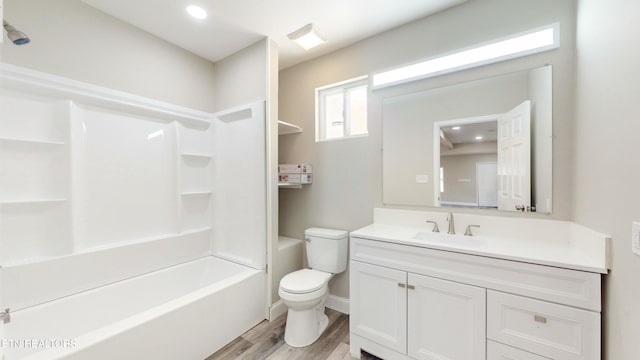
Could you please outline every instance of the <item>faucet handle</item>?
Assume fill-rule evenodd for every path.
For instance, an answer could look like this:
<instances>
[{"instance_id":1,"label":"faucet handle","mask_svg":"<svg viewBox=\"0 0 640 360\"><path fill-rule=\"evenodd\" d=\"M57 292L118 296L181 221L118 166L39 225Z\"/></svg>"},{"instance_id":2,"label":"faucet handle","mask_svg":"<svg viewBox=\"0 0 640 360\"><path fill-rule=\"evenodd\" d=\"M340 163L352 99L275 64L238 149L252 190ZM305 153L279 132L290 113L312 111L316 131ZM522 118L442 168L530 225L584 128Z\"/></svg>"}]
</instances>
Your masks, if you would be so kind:
<instances>
[{"instance_id":1,"label":"faucet handle","mask_svg":"<svg viewBox=\"0 0 640 360\"><path fill-rule=\"evenodd\" d=\"M440 232L439 229L437 222L428 220L426 220L426 224L427 223L433 224L433 228L432 232L438 233Z\"/></svg>"},{"instance_id":2,"label":"faucet handle","mask_svg":"<svg viewBox=\"0 0 640 360\"><path fill-rule=\"evenodd\" d=\"M480 225L468 225L464 234L466 236L473 236L471 229L472 227L476 227L480 228Z\"/></svg>"}]
</instances>

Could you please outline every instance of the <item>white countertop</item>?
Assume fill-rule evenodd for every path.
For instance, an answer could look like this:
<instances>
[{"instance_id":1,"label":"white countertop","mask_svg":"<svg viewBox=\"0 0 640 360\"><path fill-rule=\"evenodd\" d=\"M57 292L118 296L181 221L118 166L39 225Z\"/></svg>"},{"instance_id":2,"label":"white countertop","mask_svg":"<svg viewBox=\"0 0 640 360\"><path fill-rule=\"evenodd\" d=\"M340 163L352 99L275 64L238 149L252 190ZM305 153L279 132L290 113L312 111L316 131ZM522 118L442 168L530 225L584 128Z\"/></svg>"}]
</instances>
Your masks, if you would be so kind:
<instances>
[{"instance_id":1,"label":"white countertop","mask_svg":"<svg viewBox=\"0 0 640 360\"><path fill-rule=\"evenodd\" d=\"M457 235L448 235L446 224L441 218L444 213L423 212L383 209L377 209L374 218L375 223L352 232L350 236L361 238L427 248L537 264L605 274L608 272L608 244L610 238L572 222L548 220L505 218L493 216L474 216L454 214L454 219L463 225L456 229ZM424 219L437 219L442 233L431 233L431 226L424 226ZM462 236L467 224L481 224L481 229L474 228L474 233L479 235L470 237ZM413 226L402 213L420 220L420 226ZM397 222L398 212L403 221Z\"/></svg>"}]
</instances>

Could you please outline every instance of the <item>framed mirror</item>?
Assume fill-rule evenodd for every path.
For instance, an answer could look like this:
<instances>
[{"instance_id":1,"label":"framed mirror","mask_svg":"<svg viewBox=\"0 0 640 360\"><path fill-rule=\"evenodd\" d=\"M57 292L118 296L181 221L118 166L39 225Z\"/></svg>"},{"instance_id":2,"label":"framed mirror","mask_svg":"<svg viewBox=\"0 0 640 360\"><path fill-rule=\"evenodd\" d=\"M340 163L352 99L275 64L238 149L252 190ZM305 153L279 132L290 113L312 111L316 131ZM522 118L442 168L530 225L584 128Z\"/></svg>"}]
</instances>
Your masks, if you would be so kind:
<instances>
[{"instance_id":1,"label":"framed mirror","mask_svg":"<svg viewBox=\"0 0 640 360\"><path fill-rule=\"evenodd\" d=\"M541 67L419 92L390 97L383 100L383 202L388 205L405 205L497 209L507 211L534 211L552 213L552 67L548 65Z\"/></svg>"}]
</instances>

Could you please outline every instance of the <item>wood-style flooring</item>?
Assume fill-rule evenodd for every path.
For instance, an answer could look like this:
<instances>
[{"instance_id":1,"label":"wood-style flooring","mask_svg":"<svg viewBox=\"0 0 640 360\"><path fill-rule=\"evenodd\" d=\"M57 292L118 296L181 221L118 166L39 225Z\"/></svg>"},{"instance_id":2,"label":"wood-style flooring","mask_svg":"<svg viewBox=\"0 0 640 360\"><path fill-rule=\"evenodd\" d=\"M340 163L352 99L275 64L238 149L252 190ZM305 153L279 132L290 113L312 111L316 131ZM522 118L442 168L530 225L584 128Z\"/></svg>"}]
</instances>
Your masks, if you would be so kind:
<instances>
[{"instance_id":1,"label":"wood-style flooring","mask_svg":"<svg viewBox=\"0 0 640 360\"><path fill-rule=\"evenodd\" d=\"M209 357L205 360L348 360L355 359L349 355L349 316L326 308L326 313L329 319L328 327L320 338L313 344L304 348L294 348L287 345L284 341L284 334L286 318L286 314L270 322L265 320ZM375 359L375 357L368 358L364 353L361 359Z\"/></svg>"}]
</instances>

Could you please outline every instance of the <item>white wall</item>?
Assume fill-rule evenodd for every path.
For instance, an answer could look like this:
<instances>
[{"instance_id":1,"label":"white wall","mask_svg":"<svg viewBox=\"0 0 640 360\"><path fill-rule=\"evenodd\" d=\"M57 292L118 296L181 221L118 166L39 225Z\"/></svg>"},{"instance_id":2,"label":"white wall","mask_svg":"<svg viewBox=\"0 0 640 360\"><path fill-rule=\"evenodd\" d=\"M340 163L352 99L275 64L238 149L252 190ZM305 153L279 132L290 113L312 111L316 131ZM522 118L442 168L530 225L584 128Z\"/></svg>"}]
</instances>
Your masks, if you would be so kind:
<instances>
[{"instance_id":1,"label":"white wall","mask_svg":"<svg viewBox=\"0 0 640 360\"><path fill-rule=\"evenodd\" d=\"M278 299L277 291L282 275L275 271L275 267L286 268L296 268L297 262L290 262L291 257L286 257L282 260L279 256L278 225L279 221L279 205L278 172L278 146L279 142L278 127L278 108L279 104L278 93L279 81L278 74L279 63L277 43L270 39L267 48L268 53L267 72L267 110L266 114L267 118L267 150L266 154L267 158L267 210L268 262L272 267L270 279L271 284L267 284L267 294L268 304L274 303Z\"/></svg>"},{"instance_id":2,"label":"white wall","mask_svg":"<svg viewBox=\"0 0 640 360\"><path fill-rule=\"evenodd\" d=\"M4 17L29 36L32 43L22 46L16 46L7 40L2 45L2 62L13 64L81 81L205 111L214 111L214 72L213 63L99 11L78 0L52 1L47 0L5 0Z\"/></svg>"},{"instance_id":3,"label":"white wall","mask_svg":"<svg viewBox=\"0 0 640 360\"><path fill-rule=\"evenodd\" d=\"M212 253L217 256L258 269L265 269L266 262L267 224L266 202L267 198L265 182L266 170L265 150L266 146L264 100L248 105L217 116L214 122L214 187L214 204Z\"/></svg>"},{"instance_id":4,"label":"white wall","mask_svg":"<svg viewBox=\"0 0 640 360\"><path fill-rule=\"evenodd\" d=\"M474 0L443 12L370 38L346 48L284 70L280 74L280 119L300 126L305 130L302 134L280 137L280 163L308 162L314 165L314 183L300 190L280 190L280 235L301 239L305 228L315 226L352 230L372 223L372 207L382 206L382 157L381 152L382 99L396 92L416 91L550 64L554 65L554 132L553 183L555 208L552 218L568 219L572 217L573 138L574 46L575 4L573 0L560 1L552 0L531 1L527 0ZM355 139L315 143L314 132L314 88L450 51L555 22L561 22L561 49L408 84L395 89L383 90L369 94L369 136ZM346 272L334 278L331 288L333 294L348 298L348 276Z\"/></svg>"},{"instance_id":5,"label":"white wall","mask_svg":"<svg viewBox=\"0 0 640 360\"><path fill-rule=\"evenodd\" d=\"M236 156L237 161L253 156L262 157L261 169L267 178L265 186L266 190L263 207L266 213L266 220L267 263L272 264L278 263L278 199L277 176L278 148L277 122L278 118L278 59L277 46L273 40L266 38L216 63L214 67L216 96L215 101L215 108L219 111L259 101L265 101L265 117L262 129L265 140L263 147L265 152L257 153L249 151L251 145L242 139L220 138L220 143L225 145L218 145L219 153L226 158L230 156L229 152L240 151ZM233 201L234 196L240 196L245 199L246 194L242 194L242 188L235 185L234 177L244 175L231 173L226 169L220 167L221 174L217 175L223 184L227 184L230 188L237 189L239 193L229 196L228 201ZM278 274L274 272L272 267L266 296L269 304L277 299L277 288L280 278ZM244 147L237 146L244 141Z\"/></svg>"},{"instance_id":6,"label":"white wall","mask_svg":"<svg viewBox=\"0 0 640 360\"><path fill-rule=\"evenodd\" d=\"M216 81L215 86L215 107L216 111L220 111L249 103L266 100L267 92L267 79L266 81L268 59L267 54L268 41L264 39L226 58L219 61L215 64L214 71Z\"/></svg>"},{"instance_id":7,"label":"white wall","mask_svg":"<svg viewBox=\"0 0 640 360\"><path fill-rule=\"evenodd\" d=\"M631 254L631 221L640 221L640 170L638 166L640 123L640 110L637 105L640 92L640 43L636 40L640 30L638 19L640 12L640 2L628 0L580 0L578 4L577 73L576 98L575 217L578 222L613 236L612 251L612 269L610 275L605 278L604 319L605 360L627 360L638 359L640 355L640 280L640 257Z\"/></svg>"},{"instance_id":8,"label":"white wall","mask_svg":"<svg viewBox=\"0 0 640 360\"><path fill-rule=\"evenodd\" d=\"M547 66L531 70L529 77L529 87L528 91L532 104L532 111L531 156L532 198L539 213L553 212L553 197L552 174L550 174L553 168L546 165L553 162L553 131L552 127L553 121L553 85L552 68Z\"/></svg>"}]
</instances>

